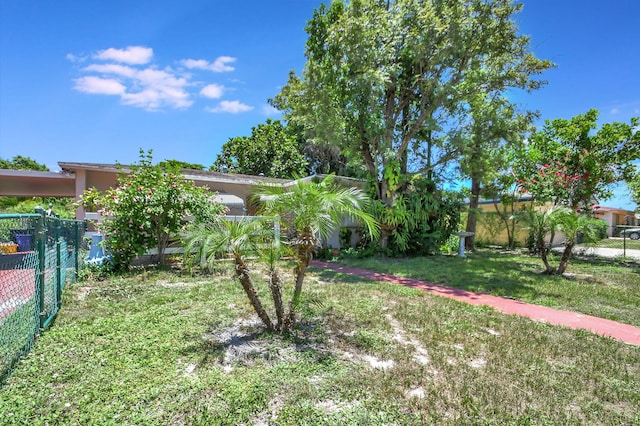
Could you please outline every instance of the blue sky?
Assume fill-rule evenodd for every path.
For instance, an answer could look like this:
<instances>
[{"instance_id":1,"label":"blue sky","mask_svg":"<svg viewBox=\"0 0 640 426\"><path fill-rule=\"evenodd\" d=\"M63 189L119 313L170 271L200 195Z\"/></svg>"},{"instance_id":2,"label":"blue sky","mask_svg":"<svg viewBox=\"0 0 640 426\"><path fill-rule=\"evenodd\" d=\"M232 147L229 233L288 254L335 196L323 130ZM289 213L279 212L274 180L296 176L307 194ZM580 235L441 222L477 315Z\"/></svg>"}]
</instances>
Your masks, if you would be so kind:
<instances>
[{"instance_id":1,"label":"blue sky","mask_svg":"<svg viewBox=\"0 0 640 426\"><path fill-rule=\"evenodd\" d=\"M234 1L189 0L174 1L164 0L57 1L1 0L0 5L0 158L26 155L56 170L58 161L113 163L117 161L126 164L137 160L139 148L154 150L154 159L176 159L210 166L229 137L249 135L252 127L279 115L268 106L267 99L278 93L292 68L299 73L304 65L305 24L321 1L314 0ZM517 16L521 32L530 35L536 56L554 61L558 66L544 75L550 84L530 95L519 95L517 99L524 107L541 111L541 120L571 117L595 107L601 111L600 122L625 121L640 114L640 1L636 0L525 0L524 10ZM633 207L622 189L615 198L602 204L617 207Z\"/></svg>"}]
</instances>

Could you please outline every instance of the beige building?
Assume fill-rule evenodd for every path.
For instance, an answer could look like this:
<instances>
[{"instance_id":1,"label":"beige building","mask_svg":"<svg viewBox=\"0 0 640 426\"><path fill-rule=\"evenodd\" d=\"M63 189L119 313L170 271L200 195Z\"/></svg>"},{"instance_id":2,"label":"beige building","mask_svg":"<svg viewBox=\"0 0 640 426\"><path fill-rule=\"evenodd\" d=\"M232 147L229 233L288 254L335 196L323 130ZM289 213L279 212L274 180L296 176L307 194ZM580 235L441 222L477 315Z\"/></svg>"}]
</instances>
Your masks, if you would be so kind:
<instances>
[{"instance_id":1,"label":"beige building","mask_svg":"<svg viewBox=\"0 0 640 426\"><path fill-rule=\"evenodd\" d=\"M36 197L68 197L79 199L85 190L94 187L102 192L117 185L118 174L130 171L130 166L124 165L85 163L58 162L62 172L43 172L19 170L0 170L0 196ZM229 208L229 215L243 215L252 213L249 199L252 191L261 183L288 184L290 180L268 178L255 176L232 174L185 169L181 171L185 178L192 180L199 186L207 186L210 190L218 193L218 200ZM85 210L80 206L76 212L76 219L85 219Z\"/></svg>"},{"instance_id":2,"label":"beige building","mask_svg":"<svg viewBox=\"0 0 640 426\"><path fill-rule=\"evenodd\" d=\"M64 162L58 162L62 172L45 172L22 170L10 170L0 169L0 196L35 197L66 197L78 199L86 189L93 188L104 191L117 185L118 174L130 171L130 166L109 164ZM209 190L217 192L218 201L227 206L229 215L243 216L255 214L255 208L250 201L251 195L260 185L265 183L281 185L285 187L294 183L290 180L238 174L233 174L187 169L180 171L184 177L193 181L196 185L207 186ZM339 181L345 185L363 187L365 182L354 178L339 177ZM338 229L325 243L332 247L339 247ZM83 207L78 207L75 218L81 220L88 218ZM345 221L345 227L356 229L354 224ZM313 175L302 179L305 180L312 179Z\"/></svg>"},{"instance_id":3,"label":"beige building","mask_svg":"<svg viewBox=\"0 0 640 426\"><path fill-rule=\"evenodd\" d=\"M502 211L506 207L499 201L495 203L489 200L481 200L478 208L480 211L476 232L476 241L486 244L497 245L507 245L508 241L508 234L503 220L501 220L498 214L498 210ZM623 225L640 225L640 219L632 211L603 206L595 206L594 211L595 217L604 221L607 223L607 235L610 237L616 235L616 227ZM515 227L515 238L519 245L525 246L528 233L524 224L518 223ZM515 205L516 212L532 206L532 198L524 195ZM557 233L554 239L554 244L562 244L564 241L564 237L561 233ZM541 210L549 206L540 206ZM505 214L509 217L510 213Z\"/></svg>"}]
</instances>

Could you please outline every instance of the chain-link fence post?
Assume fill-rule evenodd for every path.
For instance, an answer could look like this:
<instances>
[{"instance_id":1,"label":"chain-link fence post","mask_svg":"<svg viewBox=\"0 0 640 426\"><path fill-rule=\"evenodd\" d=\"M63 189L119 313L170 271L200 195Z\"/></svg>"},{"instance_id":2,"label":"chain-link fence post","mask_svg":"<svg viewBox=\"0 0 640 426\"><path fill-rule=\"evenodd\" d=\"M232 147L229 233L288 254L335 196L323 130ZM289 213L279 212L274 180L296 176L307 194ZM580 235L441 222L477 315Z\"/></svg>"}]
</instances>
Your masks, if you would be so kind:
<instances>
[{"instance_id":1,"label":"chain-link fence post","mask_svg":"<svg viewBox=\"0 0 640 426\"><path fill-rule=\"evenodd\" d=\"M74 269L73 282L77 282L78 277L79 265L79 255L80 243L79 239L80 233L79 226L80 228L80 223L76 222L74 224Z\"/></svg>"},{"instance_id":2,"label":"chain-link fence post","mask_svg":"<svg viewBox=\"0 0 640 426\"><path fill-rule=\"evenodd\" d=\"M62 259L61 246L62 248L61 239L61 220L55 220L55 233L54 231L55 238L56 268L56 277L54 283L55 288L56 306L56 312L60 309L63 283L62 280Z\"/></svg>"},{"instance_id":3,"label":"chain-link fence post","mask_svg":"<svg viewBox=\"0 0 640 426\"><path fill-rule=\"evenodd\" d=\"M36 256L37 260L36 277L36 292L39 321L38 322L38 328L35 333L39 334L39 329L43 327L46 320L45 295L45 267L46 245L46 235L45 220L43 215L40 215L36 224Z\"/></svg>"}]
</instances>

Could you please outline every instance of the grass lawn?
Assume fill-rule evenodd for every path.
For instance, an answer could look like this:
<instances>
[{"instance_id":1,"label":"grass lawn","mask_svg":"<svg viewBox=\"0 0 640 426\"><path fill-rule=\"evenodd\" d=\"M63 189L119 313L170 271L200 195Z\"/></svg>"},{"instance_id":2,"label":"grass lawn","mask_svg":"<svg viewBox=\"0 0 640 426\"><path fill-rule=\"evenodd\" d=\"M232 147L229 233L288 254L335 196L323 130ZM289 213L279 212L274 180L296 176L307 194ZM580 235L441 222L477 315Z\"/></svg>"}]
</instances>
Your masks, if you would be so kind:
<instances>
[{"instance_id":1,"label":"grass lawn","mask_svg":"<svg viewBox=\"0 0 640 426\"><path fill-rule=\"evenodd\" d=\"M549 276L541 274L542 264L539 258L490 250L481 249L464 259L452 256L439 256L393 259L386 258L342 259L341 263L351 266L418 279L472 291L497 295L555 308L574 311L609 319L640 327L640 264L609 259L589 258L585 259L573 258L567 270L571 277ZM551 260L557 264L557 253Z\"/></svg>"},{"instance_id":2,"label":"grass lawn","mask_svg":"<svg viewBox=\"0 0 640 426\"><path fill-rule=\"evenodd\" d=\"M237 425L249 425L532 424L639 424L640 416L640 349L588 333L548 325L426 294L418 290L364 280L328 271L313 270L306 283L300 330L286 338L263 333L238 283L223 276L195 277L166 273L145 273L138 276L72 284L65 289L64 304L53 327L38 339L31 353L17 364L15 371L0 391L0 424ZM477 264L449 259L453 275ZM258 282L264 296L269 292L264 282ZM506 264L495 261L496 270Z\"/></svg>"}]
</instances>

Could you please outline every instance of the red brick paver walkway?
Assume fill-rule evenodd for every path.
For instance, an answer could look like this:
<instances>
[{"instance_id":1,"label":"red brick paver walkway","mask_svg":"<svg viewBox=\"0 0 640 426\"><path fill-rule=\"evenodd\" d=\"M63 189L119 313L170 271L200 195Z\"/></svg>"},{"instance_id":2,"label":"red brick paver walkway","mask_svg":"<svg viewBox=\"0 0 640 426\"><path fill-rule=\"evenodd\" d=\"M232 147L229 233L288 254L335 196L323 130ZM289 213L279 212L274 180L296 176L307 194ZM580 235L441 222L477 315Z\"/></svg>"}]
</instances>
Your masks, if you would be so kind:
<instances>
[{"instance_id":1,"label":"red brick paver walkway","mask_svg":"<svg viewBox=\"0 0 640 426\"><path fill-rule=\"evenodd\" d=\"M523 316L534 320L551 324L567 326L574 329L585 329L597 334L613 338L629 344L640 346L640 328L588 315L555 309L490 295L476 293L460 289L424 282L416 279L399 277L390 274L380 273L362 269L348 267L326 262L313 261L312 266L357 276L376 281L382 281L420 289L433 294L454 299L474 305L483 305L490 306L503 313Z\"/></svg>"}]
</instances>

